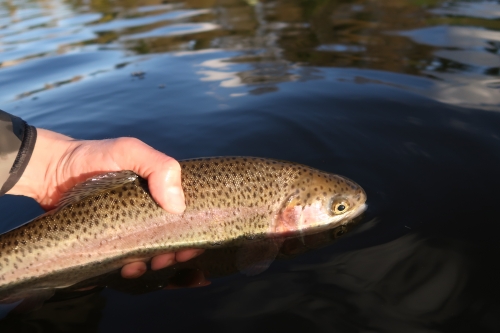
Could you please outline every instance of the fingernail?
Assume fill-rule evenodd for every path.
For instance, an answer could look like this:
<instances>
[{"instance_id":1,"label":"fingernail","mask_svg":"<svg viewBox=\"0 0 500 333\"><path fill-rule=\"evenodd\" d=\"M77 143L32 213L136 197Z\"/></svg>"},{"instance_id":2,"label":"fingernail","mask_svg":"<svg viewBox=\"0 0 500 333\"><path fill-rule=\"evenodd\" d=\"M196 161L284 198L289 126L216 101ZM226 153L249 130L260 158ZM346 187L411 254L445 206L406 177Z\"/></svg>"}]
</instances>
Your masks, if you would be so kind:
<instances>
[{"instance_id":1,"label":"fingernail","mask_svg":"<svg viewBox=\"0 0 500 333\"><path fill-rule=\"evenodd\" d=\"M185 209L185 200L183 192L181 188L177 186L172 186L166 189L168 207L170 212L178 214L183 212Z\"/></svg>"}]
</instances>

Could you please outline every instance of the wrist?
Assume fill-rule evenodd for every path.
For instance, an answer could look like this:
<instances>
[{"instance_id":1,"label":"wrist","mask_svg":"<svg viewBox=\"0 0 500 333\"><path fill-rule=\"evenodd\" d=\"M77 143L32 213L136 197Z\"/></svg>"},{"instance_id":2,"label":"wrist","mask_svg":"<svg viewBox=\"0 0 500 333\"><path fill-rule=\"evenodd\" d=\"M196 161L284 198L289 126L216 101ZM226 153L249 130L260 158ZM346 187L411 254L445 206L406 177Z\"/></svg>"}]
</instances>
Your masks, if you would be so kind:
<instances>
[{"instance_id":1,"label":"wrist","mask_svg":"<svg viewBox=\"0 0 500 333\"><path fill-rule=\"evenodd\" d=\"M10 194L27 196L33 198L43 206L50 206L56 204L51 202L46 202L51 196L48 192L55 189L51 188L48 184L57 184L57 169L63 164L76 142L70 137L47 130L37 128L37 138L31 158L18 182L6 193Z\"/></svg>"}]
</instances>

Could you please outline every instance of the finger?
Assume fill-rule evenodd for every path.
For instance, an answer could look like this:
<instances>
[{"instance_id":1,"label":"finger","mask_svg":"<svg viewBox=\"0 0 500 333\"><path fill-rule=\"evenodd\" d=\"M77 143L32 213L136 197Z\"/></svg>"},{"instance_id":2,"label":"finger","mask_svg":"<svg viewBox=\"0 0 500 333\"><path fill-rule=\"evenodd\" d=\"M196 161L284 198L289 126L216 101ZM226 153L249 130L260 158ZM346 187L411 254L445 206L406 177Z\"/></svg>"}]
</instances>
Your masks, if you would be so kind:
<instances>
[{"instance_id":1,"label":"finger","mask_svg":"<svg viewBox=\"0 0 500 333\"><path fill-rule=\"evenodd\" d=\"M126 264L126 265L122 267L121 274L123 278L127 278L129 279L133 278L137 278L144 274L146 272L147 268L146 264L143 262L134 262L132 263Z\"/></svg>"},{"instance_id":2,"label":"finger","mask_svg":"<svg viewBox=\"0 0 500 333\"><path fill-rule=\"evenodd\" d=\"M172 265L176 263L175 257L175 253L166 253L168 254L164 254L153 257L153 258L151 262L151 269L154 270L158 270Z\"/></svg>"},{"instance_id":3,"label":"finger","mask_svg":"<svg viewBox=\"0 0 500 333\"><path fill-rule=\"evenodd\" d=\"M142 177L148 180L149 189L153 198L161 207L169 212L178 214L185 210L185 200L183 191L181 185L181 169L179 163L174 159L156 150L139 140L132 138L121 138L114 141L117 146L113 158L122 170L132 170Z\"/></svg>"},{"instance_id":4,"label":"finger","mask_svg":"<svg viewBox=\"0 0 500 333\"><path fill-rule=\"evenodd\" d=\"M202 249L187 249L189 250L184 250L177 252L176 251L175 258L178 263L179 262L184 262L189 260L203 253L205 251Z\"/></svg>"},{"instance_id":5,"label":"finger","mask_svg":"<svg viewBox=\"0 0 500 333\"><path fill-rule=\"evenodd\" d=\"M186 209L185 200L181 184L181 171L174 169L167 169L168 167L151 174L148 179L149 190L153 198L162 208L171 213L180 214Z\"/></svg>"}]
</instances>

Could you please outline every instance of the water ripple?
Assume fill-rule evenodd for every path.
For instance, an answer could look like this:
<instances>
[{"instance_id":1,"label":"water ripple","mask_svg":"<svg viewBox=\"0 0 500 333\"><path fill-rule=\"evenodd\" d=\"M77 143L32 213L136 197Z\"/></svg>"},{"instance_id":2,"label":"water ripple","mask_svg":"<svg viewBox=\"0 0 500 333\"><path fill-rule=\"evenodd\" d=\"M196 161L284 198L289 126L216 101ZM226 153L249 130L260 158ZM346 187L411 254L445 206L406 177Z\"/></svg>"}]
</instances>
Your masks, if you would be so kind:
<instances>
[{"instance_id":1,"label":"water ripple","mask_svg":"<svg viewBox=\"0 0 500 333\"><path fill-rule=\"evenodd\" d=\"M129 35L122 38L123 40L134 39L139 39L160 37L173 36L183 35L196 33L209 31L221 28L218 25L210 23L191 23L189 24L174 24L149 31L148 32Z\"/></svg>"},{"instance_id":2,"label":"water ripple","mask_svg":"<svg viewBox=\"0 0 500 333\"><path fill-rule=\"evenodd\" d=\"M429 27L407 31L397 33L402 36L406 36L418 43L445 48L466 48L483 47L488 46L488 43L492 41L500 42L500 32L489 30L483 28L473 27L445 26L436 26L432 27Z\"/></svg>"},{"instance_id":3,"label":"water ripple","mask_svg":"<svg viewBox=\"0 0 500 333\"><path fill-rule=\"evenodd\" d=\"M459 16L480 18L489 19L496 19L500 18L500 3L493 1L483 1L471 2L459 1L461 2L449 3L445 3L441 8L436 8L430 11L431 12L437 15Z\"/></svg>"},{"instance_id":4,"label":"water ripple","mask_svg":"<svg viewBox=\"0 0 500 333\"><path fill-rule=\"evenodd\" d=\"M102 32L143 26L161 22L166 21L177 20L191 17L203 14L209 13L211 11L207 9L203 9L199 10L178 10L158 15L126 19L120 19L112 21L105 23L94 25L90 27L94 32Z\"/></svg>"},{"instance_id":5,"label":"water ripple","mask_svg":"<svg viewBox=\"0 0 500 333\"><path fill-rule=\"evenodd\" d=\"M14 49L0 53L0 62L2 67L9 66L19 62L15 61L25 58L44 55L52 52L56 52L66 45L83 42L94 39L96 35L89 31L79 31L62 36L24 43Z\"/></svg>"}]
</instances>

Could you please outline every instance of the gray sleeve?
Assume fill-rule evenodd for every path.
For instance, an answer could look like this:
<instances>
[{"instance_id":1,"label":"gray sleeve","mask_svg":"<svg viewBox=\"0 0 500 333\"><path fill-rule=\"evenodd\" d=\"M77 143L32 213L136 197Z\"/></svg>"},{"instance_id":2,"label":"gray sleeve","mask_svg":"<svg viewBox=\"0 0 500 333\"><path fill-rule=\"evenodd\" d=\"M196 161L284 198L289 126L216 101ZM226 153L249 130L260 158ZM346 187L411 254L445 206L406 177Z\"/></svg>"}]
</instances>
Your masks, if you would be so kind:
<instances>
[{"instance_id":1,"label":"gray sleeve","mask_svg":"<svg viewBox=\"0 0 500 333\"><path fill-rule=\"evenodd\" d=\"M29 125L22 119L0 110L0 196L9 191L17 182L20 178L26 167L31 157L35 145L37 133L35 127Z\"/></svg>"}]
</instances>

